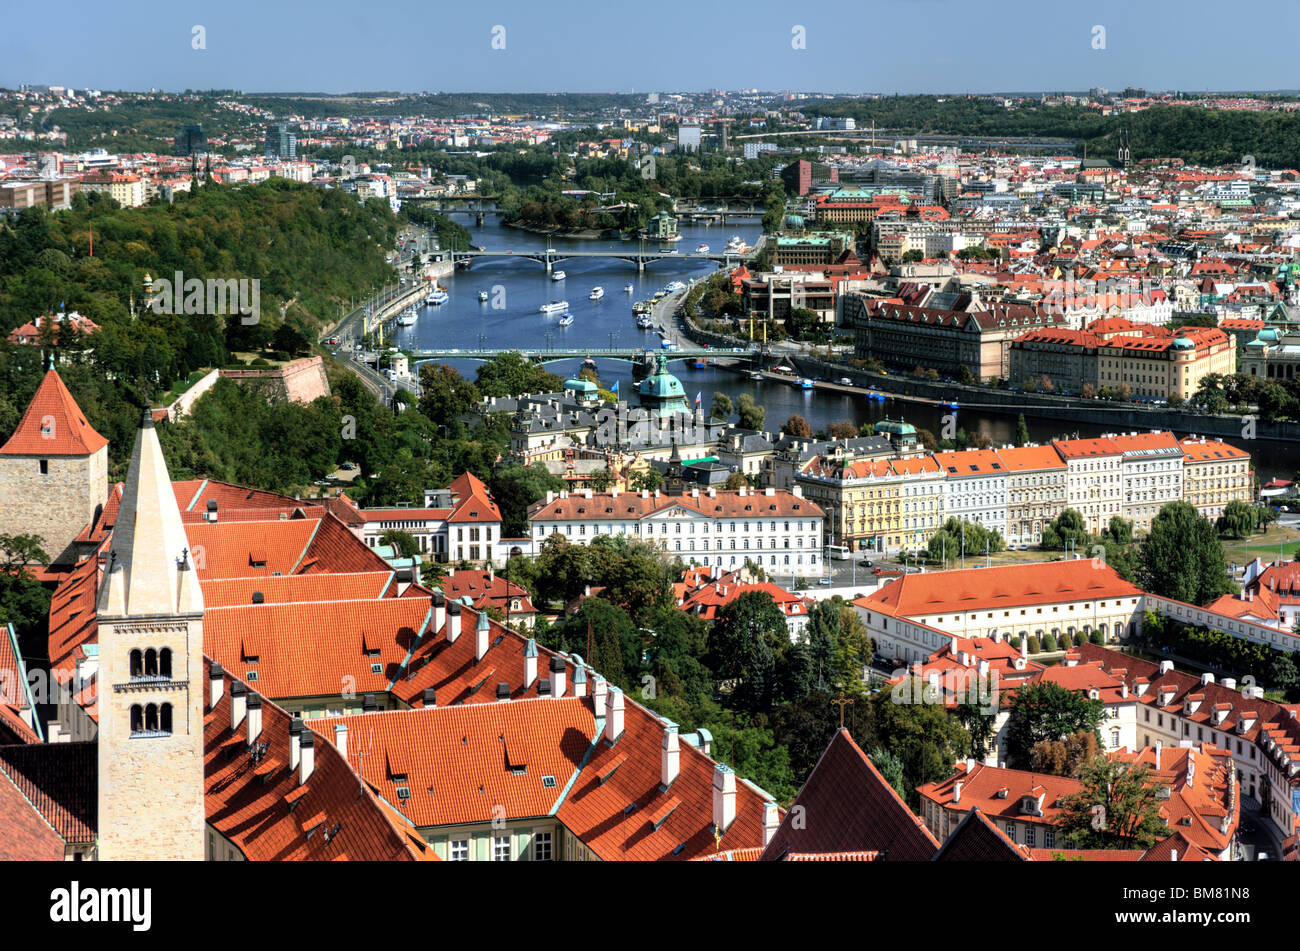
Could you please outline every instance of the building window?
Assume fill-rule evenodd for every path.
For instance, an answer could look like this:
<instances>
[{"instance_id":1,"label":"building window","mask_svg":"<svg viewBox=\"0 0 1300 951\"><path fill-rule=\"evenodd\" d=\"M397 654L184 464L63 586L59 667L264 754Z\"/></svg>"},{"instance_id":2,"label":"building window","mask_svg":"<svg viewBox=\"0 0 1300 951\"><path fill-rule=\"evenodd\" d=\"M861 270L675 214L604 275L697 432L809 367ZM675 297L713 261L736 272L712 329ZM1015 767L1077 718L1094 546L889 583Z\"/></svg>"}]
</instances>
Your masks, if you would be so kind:
<instances>
[{"instance_id":1,"label":"building window","mask_svg":"<svg viewBox=\"0 0 1300 951\"><path fill-rule=\"evenodd\" d=\"M510 836L497 836L493 838L493 861L511 861L511 840Z\"/></svg>"},{"instance_id":2,"label":"building window","mask_svg":"<svg viewBox=\"0 0 1300 951\"><path fill-rule=\"evenodd\" d=\"M39 463L40 469L40 474L44 475L48 475L48 460L42 458Z\"/></svg>"},{"instance_id":3,"label":"building window","mask_svg":"<svg viewBox=\"0 0 1300 951\"><path fill-rule=\"evenodd\" d=\"M538 861L550 861L552 858L552 832L537 832L534 837L534 859Z\"/></svg>"},{"instance_id":4,"label":"building window","mask_svg":"<svg viewBox=\"0 0 1300 951\"><path fill-rule=\"evenodd\" d=\"M1016 826L1014 822L1006 822L1006 832L1007 836L1012 843L1016 843Z\"/></svg>"},{"instance_id":5,"label":"building window","mask_svg":"<svg viewBox=\"0 0 1300 951\"><path fill-rule=\"evenodd\" d=\"M469 857L469 844L468 840L460 839L462 840L452 840L450 844L450 861L468 861Z\"/></svg>"}]
</instances>

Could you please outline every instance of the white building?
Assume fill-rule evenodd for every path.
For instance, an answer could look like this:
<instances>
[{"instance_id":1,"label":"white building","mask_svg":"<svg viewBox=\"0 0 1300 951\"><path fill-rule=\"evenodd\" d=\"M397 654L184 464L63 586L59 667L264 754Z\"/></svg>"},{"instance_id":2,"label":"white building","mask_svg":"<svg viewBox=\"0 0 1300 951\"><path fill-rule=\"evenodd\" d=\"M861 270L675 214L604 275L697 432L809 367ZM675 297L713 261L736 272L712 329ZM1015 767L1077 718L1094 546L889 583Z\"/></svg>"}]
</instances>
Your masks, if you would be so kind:
<instances>
[{"instance_id":1,"label":"white building","mask_svg":"<svg viewBox=\"0 0 1300 951\"><path fill-rule=\"evenodd\" d=\"M1007 533L1007 471L994 450L966 450L962 451L934 453L934 457L944 471L944 512L946 518L955 517L998 532L1005 538Z\"/></svg>"},{"instance_id":2,"label":"white building","mask_svg":"<svg viewBox=\"0 0 1300 951\"><path fill-rule=\"evenodd\" d=\"M586 544L600 535L622 535L654 544L686 562L726 569L741 569L747 560L763 567L769 575L814 575L823 571L821 552L824 513L820 507L804 498L797 486L791 491L693 489L688 495L666 495L656 491L596 493L592 491L551 493L529 508L528 528L534 550L557 532L574 544Z\"/></svg>"}]
</instances>

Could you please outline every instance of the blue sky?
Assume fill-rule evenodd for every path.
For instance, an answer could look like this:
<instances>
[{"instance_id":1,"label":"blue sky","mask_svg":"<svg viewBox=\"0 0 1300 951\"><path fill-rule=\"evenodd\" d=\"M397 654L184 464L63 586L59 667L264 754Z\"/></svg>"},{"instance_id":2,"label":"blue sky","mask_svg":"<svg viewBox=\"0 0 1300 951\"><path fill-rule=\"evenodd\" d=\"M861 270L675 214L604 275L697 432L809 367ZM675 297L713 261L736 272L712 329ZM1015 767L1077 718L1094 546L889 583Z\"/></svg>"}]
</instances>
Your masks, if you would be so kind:
<instances>
[{"instance_id":1,"label":"blue sky","mask_svg":"<svg viewBox=\"0 0 1300 951\"><path fill-rule=\"evenodd\" d=\"M563 0L551 3L475 0L467 3L321 0L312 3L230 0L218 4L153 0L118 5L97 0L61 0L56 10L36 2L7 11L0 34L0 86L28 82L108 89L234 88L252 91L675 91L720 87L846 92L965 92L1079 90L1094 86L1192 90L1300 88L1291 48L1300 32L1300 2L1265 0L1236 5L1160 0L983 0L860 0L851 4L697 0ZM205 27L206 50L191 46L195 25ZM495 26L504 27L505 50L491 48ZM804 28L805 49L791 47L794 27ZM1104 27L1104 50L1094 42L1095 27Z\"/></svg>"}]
</instances>

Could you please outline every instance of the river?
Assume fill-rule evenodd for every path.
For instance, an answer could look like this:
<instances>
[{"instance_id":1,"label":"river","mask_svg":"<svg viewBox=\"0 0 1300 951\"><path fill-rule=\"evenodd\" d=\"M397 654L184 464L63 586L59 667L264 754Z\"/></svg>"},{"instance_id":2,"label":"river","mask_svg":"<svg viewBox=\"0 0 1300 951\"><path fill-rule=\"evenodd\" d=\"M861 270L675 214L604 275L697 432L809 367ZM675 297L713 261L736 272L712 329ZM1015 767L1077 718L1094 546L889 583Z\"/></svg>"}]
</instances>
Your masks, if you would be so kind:
<instances>
[{"instance_id":1,"label":"river","mask_svg":"<svg viewBox=\"0 0 1300 951\"><path fill-rule=\"evenodd\" d=\"M414 327L398 328L393 342L400 347L427 348L529 347L658 348L658 337L636 326L630 305L671 281L704 278L717 271L712 262L655 261L639 274L633 264L615 259L571 259L560 263L567 279L555 283L538 261L483 258L440 282L451 298L445 305L424 307ZM802 415L815 430L836 421L864 422L898 418L940 435L946 410L929 404L896 399L873 402L846 395L800 390L782 383L750 381L746 375L718 367L695 368L683 361L673 366L691 400L698 392L707 408L715 391L727 393L732 399L747 391L767 410L764 428L774 432L793 414ZM470 228L474 243L489 250L541 250L548 246L561 250L639 250L640 241L588 240L549 237L501 225L499 215L490 214L484 227L473 227L473 219L459 213L453 218ZM737 218L725 225L681 223L682 239L671 246L686 254L703 242L718 252L733 234L754 245L762 230L758 218ZM1292 479L1300 467L1300 445L1264 440L1229 440L1253 455L1261 483L1274 478ZM1017 420L1011 416L965 409L958 411L958 425L970 432L985 433L997 446L1014 441ZM1080 423L1068 428L1058 421L1025 416L1031 439L1041 442L1060 437L1101 435L1107 427ZM610 388L617 379L622 394L633 392L631 364L606 360L598 368L602 387ZM559 327L559 314L541 315L538 306L554 299L567 300L575 321L568 327ZM548 364L550 371L566 376L578 372L580 358ZM456 359L448 364L472 379L478 363ZM604 287L603 300L588 300L593 286ZM487 302L477 300L480 290L489 293ZM629 281L636 287L633 293L623 291Z\"/></svg>"}]
</instances>

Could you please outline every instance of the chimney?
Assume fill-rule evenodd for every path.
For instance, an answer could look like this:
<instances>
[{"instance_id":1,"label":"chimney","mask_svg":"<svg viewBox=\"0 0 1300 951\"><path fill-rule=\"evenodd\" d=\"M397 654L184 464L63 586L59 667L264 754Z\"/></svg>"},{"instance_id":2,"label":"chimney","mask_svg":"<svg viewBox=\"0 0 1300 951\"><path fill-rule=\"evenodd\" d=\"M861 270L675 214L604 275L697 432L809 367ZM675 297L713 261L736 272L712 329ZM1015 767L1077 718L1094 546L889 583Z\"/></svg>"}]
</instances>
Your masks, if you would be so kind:
<instances>
[{"instance_id":1,"label":"chimney","mask_svg":"<svg viewBox=\"0 0 1300 951\"><path fill-rule=\"evenodd\" d=\"M592 698L593 702L592 707L595 714L599 716L604 709L607 701L607 682L604 677L597 673L594 676L592 687Z\"/></svg>"},{"instance_id":2,"label":"chimney","mask_svg":"<svg viewBox=\"0 0 1300 951\"><path fill-rule=\"evenodd\" d=\"M1201 684L1204 685L1215 683L1215 675L1210 672L1206 672L1201 675Z\"/></svg>"},{"instance_id":3,"label":"chimney","mask_svg":"<svg viewBox=\"0 0 1300 951\"><path fill-rule=\"evenodd\" d=\"M550 662L550 682L552 695L557 698L564 696L565 690L565 678L566 662L561 656L553 656Z\"/></svg>"},{"instance_id":4,"label":"chimney","mask_svg":"<svg viewBox=\"0 0 1300 951\"><path fill-rule=\"evenodd\" d=\"M605 739L611 744L616 742L622 735L624 731L624 699L622 689L615 687L609 687L606 697L605 712Z\"/></svg>"},{"instance_id":5,"label":"chimney","mask_svg":"<svg viewBox=\"0 0 1300 951\"><path fill-rule=\"evenodd\" d=\"M537 693L538 697L551 697L551 683L549 679L542 679L538 681L537 688Z\"/></svg>"},{"instance_id":6,"label":"chimney","mask_svg":"<svg viewBox=\"0 0 1300 951\"><path fill-rule=\"evenodd\" d=\"M251 746L257 741L262 729L262 697L255 692L250 692L247 697L247 743Z\"/></svg>"},{"instance_id":7,"label":"chimney","mask_svg":"<svg viewBox=\"0 0 1300 951\"><path fill-rule=\"evenodd\" d=\"M780 824L780 816L777 803L772 800L766 800L763 806L763 843L765 847L771 842Z\"/></svg>"},{"instance_id":8,"label":"chimney","mask_svg":"<svg viewBox=\"0 0 1300 951\"><path fill-rule=\"evenodd\" d=\"M432 630L436 635L442 628L445 621L446 613L446 597L439 591L435 591L432 596L432 609L433 613Z\"/></svg>"},{"instance_id":9,"label":"chimney","mask_svg":"<svg viewBox=\"0 0 1300 951\"><path fill-rule=\"evenodd\" d=\"M233 732L243 721L245 717L247 688L242 681L234 680L231 687L231 717L230 724Z\"/></svg>"},{"instance_id":10,"label":"chimney","mask_svg":"<svg viewBox=\"0 0 1300 951\"><path fill-rule=\"evenodd\" d=\"M1174 663L1170 660L1161 660L1159 666L1160 675L1164 675L1174 669Z\"/></svg>"},{"instance_id":11,"label":"chimney","mask_svg":"<svg viewBox=\"0 0 1300 951\"><path fill-rule=\"evenodd\" d=\"M297 768L300 762L301 740L304 728L303 720L296 713L289 724L290 750L289 768L291 772Z\"/></svg>"},{"instance_id":12,"label":"chimney","mask_svg":"<svg viewBox=\"0 0 1300 951\"><path fill-rule=\"evenodd\" d=\"M958 781L954 783L953 792L953 804L959 804L961 800L961 793L964 781Z\"/></svg>"},{"instance_id":13,"label":"chimney","mask_svg":"<svg viewBox=\"0 0 1300 951\"><path fill-rule=\"evenodd\" d=\"M523 655L524 659L524 679L523 688L528 689L537 678L537 662L538 652L536 643L534 639L530 638L525 643Z\"/></svg>"},{"instance_id":14,"label":"chimney","mask_svg":"<svg viewBox=\"0 0 1300 951\"><path fill-rule=\"evenodd\" d=\"M224 694L224 671L222 665L214 662L210 666L210 708L215 708Z\"/></svg>"},{"instance_id":15,"label":"chimney","mask_svg":"<svg viewBox=\"0 0 1300 951\"><path fill-rule=\"evenodd\" d=\"M488 651L489 639L489 622L485 611L479 611L476 621L475 630L476 634L475 649L476 661L482 661Z\"/></svg>"},{"instance_id":16,"label":"chimney","mask_svg":"<svg viewBox=\"0 0 1300 951\"><path fill-rule=\"evenodd\" d=\"M1020 654L1022 659L1027 659L1028 655L1028 637L1026 636L1021 638L1020 643Z\"/></svg>"},{"instance_id":17,"label":"chimney","mask_svg":"<svg viewBox=\"0 0 1300 951\"><path fill-rule=\"evenodd\" d=\"M423 707L428 708L432 708L436 707L436 693L435 688L430 687L424 689L422 697Z\"/></svg>"},{"instance_id":18,"label":"chimney","mask_svg":"<svg viewBox=\"0 0 1300 951\"><path fill-rule=\"evenodd\" d=\"M1163 748L1163 743L1161 740L1157 740L1155 747L1155 767L1157 771L1161 768L1161 764Z\"/></svg>"},{"instance_id":19,"label":"chimney","mask_svg":"<svg viewBox=\"0 0 1300 951\"><path fill-rule=\"evenodd\" d=\"M498 702L508 701L510 698L510 688L508 682L498 682L496 692L496 698Z\"/></svg>"},{"instance_id":20,"label":"chimney","mask_svg":"<svg viewBox=\"0 0 1300 951\"><path fill-rule=\"evenodd\" d=\"M299 785L305 784L311 776L314 769L314 732L303 729L300 747L300 774Z\"/></svg>"},{"instance_id":21,"label":"chimney","mask_svg":"<svg viewBox=\"0 0 1300 951\"><path fill-rule=\"evenodd\" d=\"M1170 850L1170 862L1178 862L1178 851L1176 848Z\"/></svg>"},{"instance_id":22,"label":"chimney","mask_svg":"<svg viewBox=\"0 0 1300 951\"><path fill-rule=\"evenodd\" d=\"M586 668L581 665L576 665L572 681L572 692L574 697L582 698L586 696L587 682Z\"/></svg>"},{"instance_id":23,"label":"chimney","mask_svg":"<svg viewBox=\"0 0 1300 951\"><path fill-rule=\"evenodd\" d=\"M661 744L661 784L664 789L670 787L680 773L680 743L677 725L669 723L664 726Z\"/></svg>"},{"instance_id":24,"label":"chimney","mask_svg":"<svg viewBox=\"0 0 1300 951\"><path fill-rule=\"evenodd\" d=\"M713 775L713 823L718 834L724 834L735 819L736 805L736 786L735 773L725 764L717 763Z\"/></svg>"},{"instance_id":25,"label":"chimney","mask_svg":"<svg viewBox=\"0 0 1300 951\"><path fill-rule=\"evenodd\" d=\"M448 643L454 643L460 635L461 609L461 604L457 602L453 601L447 604L447 620L446 624L447 638Z\"/></svg>"},{"instance_id":26,"label":"chimney","mask_svg":"<svg viewBox=\"0 0 1300 951\"><path fill-rule=\"evenodd\" d=\"M337 723L334 728L335 738L335 744L341 756L346 760L348 753L348 726L344 723Z\"/></svg>"}]
</instances>

